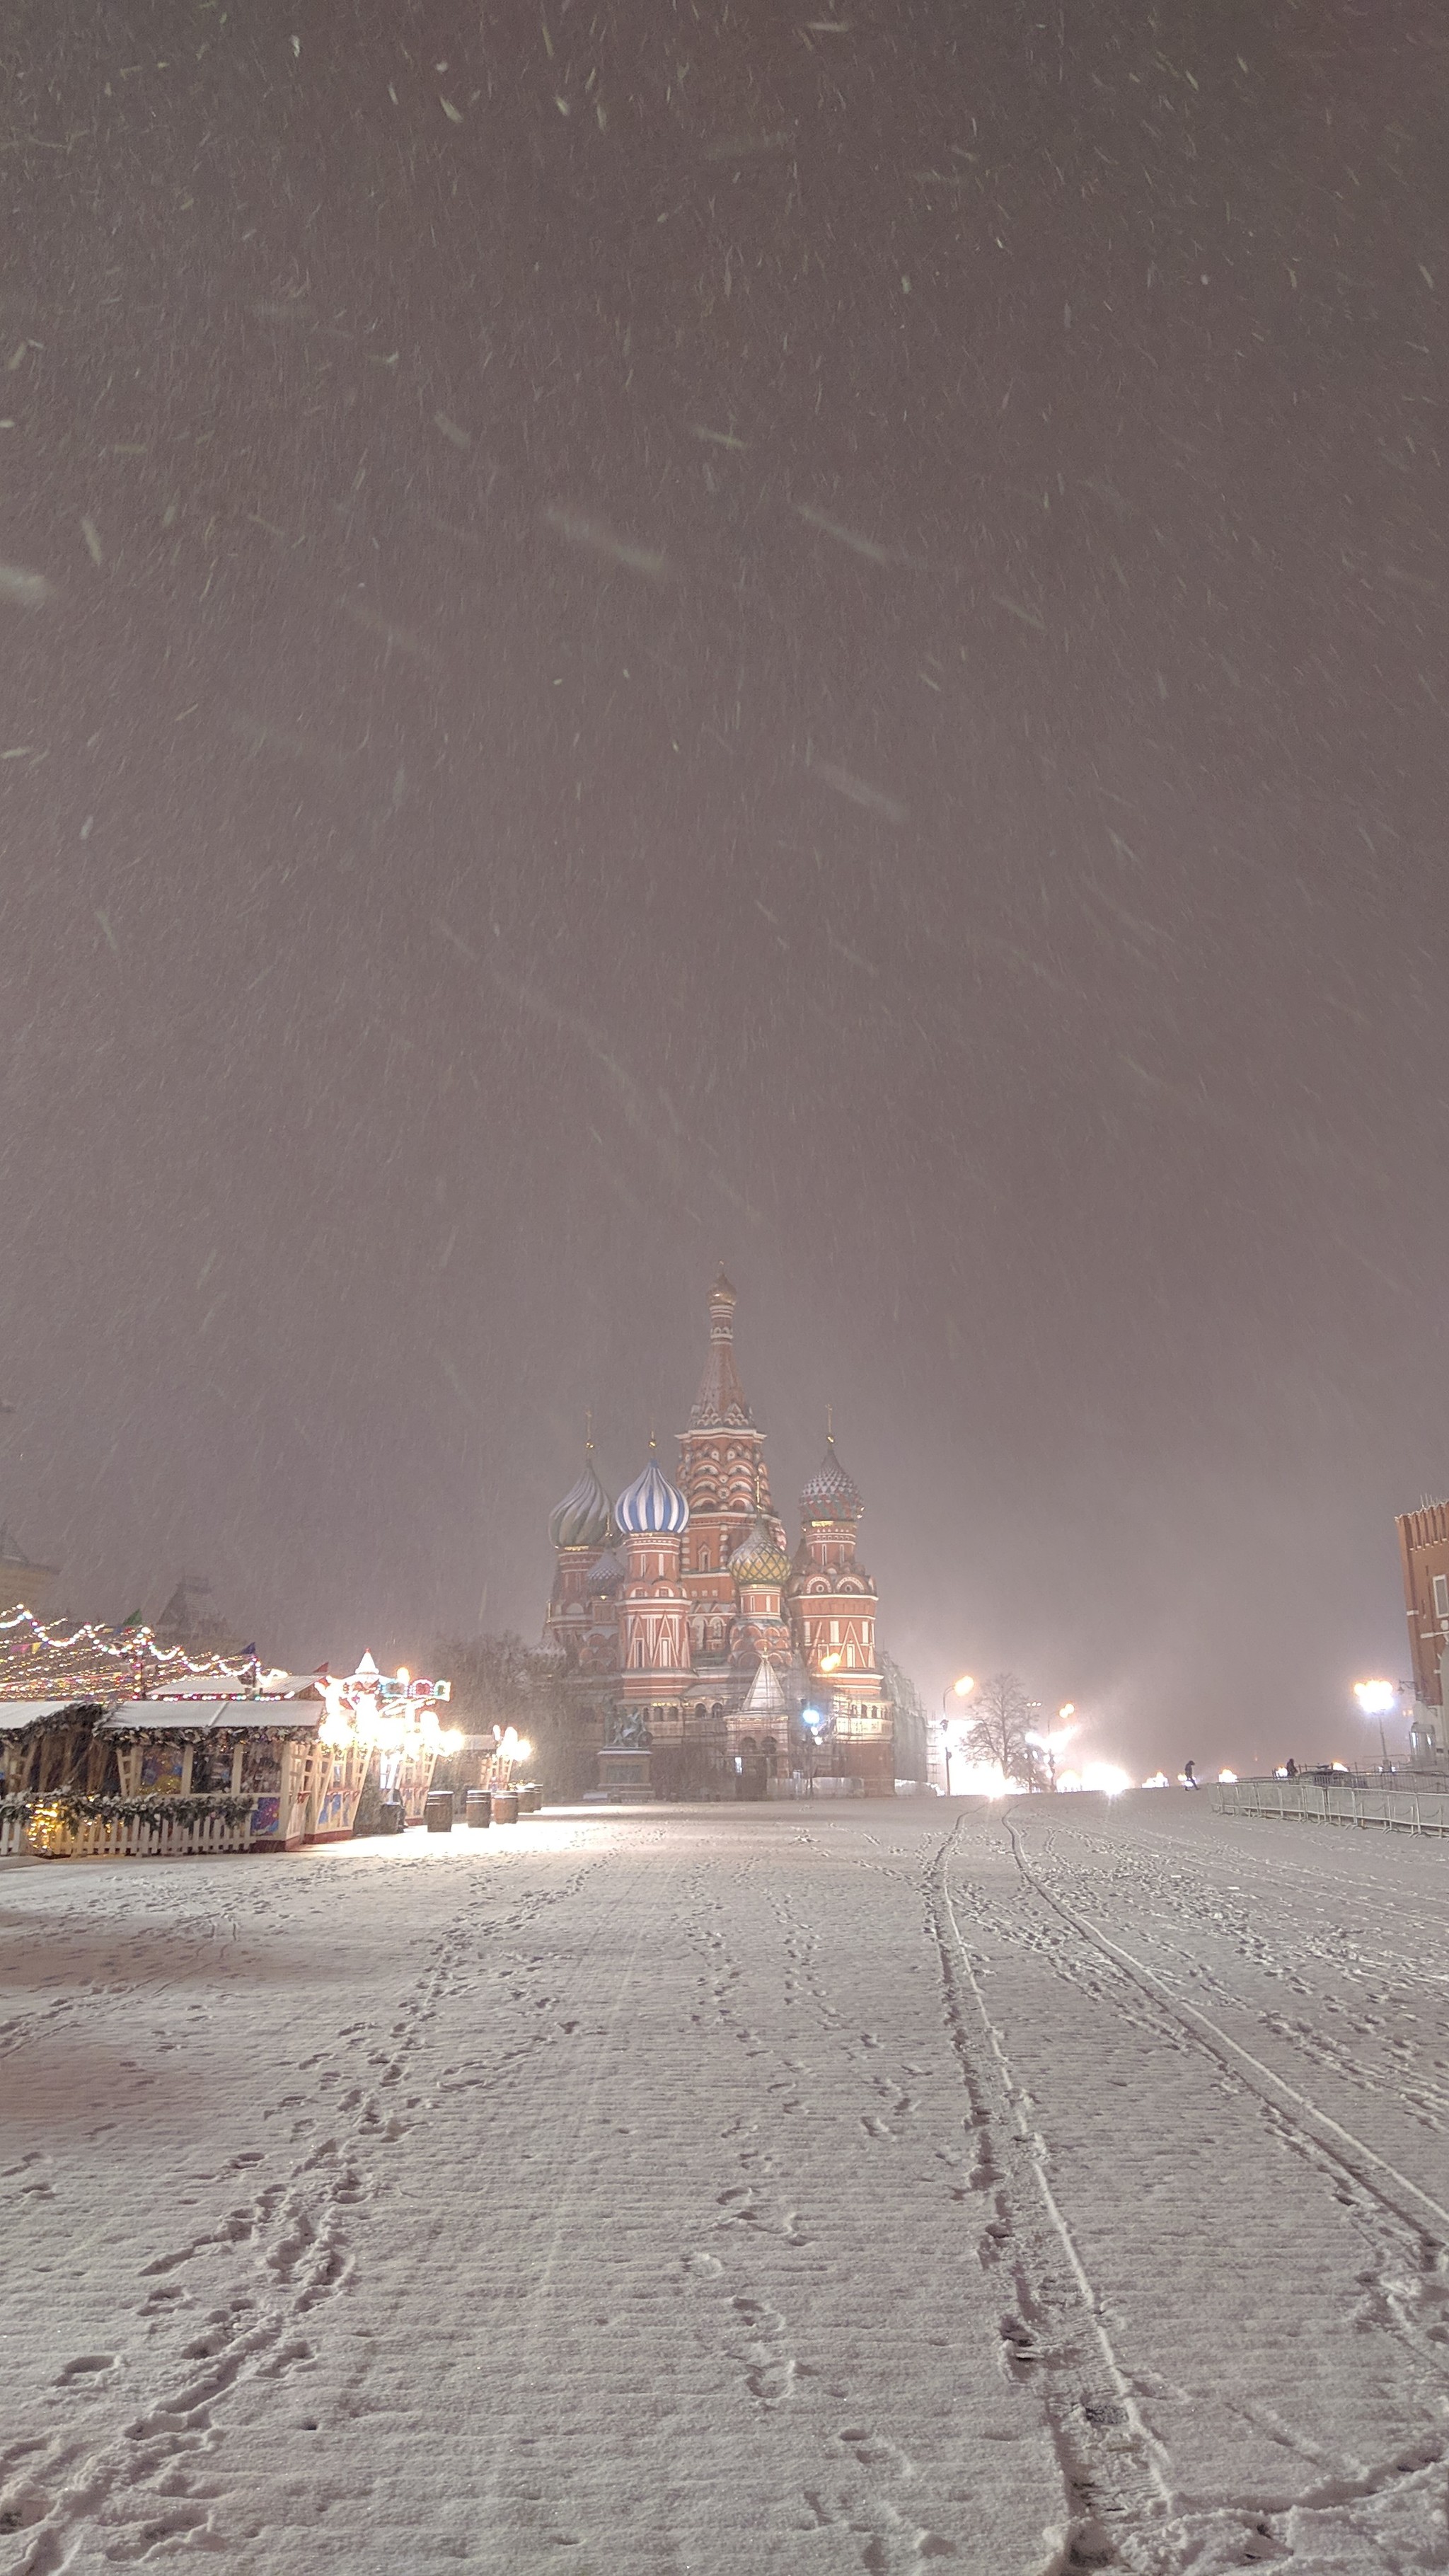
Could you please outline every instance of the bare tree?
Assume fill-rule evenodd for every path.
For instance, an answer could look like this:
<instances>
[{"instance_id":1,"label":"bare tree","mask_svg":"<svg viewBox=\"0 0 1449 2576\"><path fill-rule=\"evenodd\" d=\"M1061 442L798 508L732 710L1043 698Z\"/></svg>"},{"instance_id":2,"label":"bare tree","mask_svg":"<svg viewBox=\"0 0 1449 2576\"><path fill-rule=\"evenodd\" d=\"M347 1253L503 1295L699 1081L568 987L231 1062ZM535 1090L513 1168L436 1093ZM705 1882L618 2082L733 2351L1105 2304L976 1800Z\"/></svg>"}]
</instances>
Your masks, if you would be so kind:
<instances>
[{"instance_id":1,"label":"bare tree","mask_svg":"<svg viewBox=\"0 0 1449 2576\"><path fill-rule=\"evenodd\" d=\"M1020 1677L1009 1671L993 1675L979 1685L972 1702L973 1722L966 1740L968 1750L976 1759L998 1765L1005 1779L1031 1784L1035 1768L1033 1753L1025 1740L1035 1711Z\"/></svg>"},{"instance_id":2,"label":"bare tree","mask_svg":"<svg viewBox=\"0 0 1449 2576\"><path fill-rule=\"evenodd\" d=\"M514 1726L533 1748L530 1772L550 1786L566 1777L569 1722L562 1657L529 1645L513 1631L438 1642L433 1650L433 1669L447 1676L454 1686L448 1720L468 1733L488 1734L494 1727ZM470 1758L459 1756L451 1769L440 1765L440 1786L467 1776L457 1766Z\"/></svg>"}]
</instances>

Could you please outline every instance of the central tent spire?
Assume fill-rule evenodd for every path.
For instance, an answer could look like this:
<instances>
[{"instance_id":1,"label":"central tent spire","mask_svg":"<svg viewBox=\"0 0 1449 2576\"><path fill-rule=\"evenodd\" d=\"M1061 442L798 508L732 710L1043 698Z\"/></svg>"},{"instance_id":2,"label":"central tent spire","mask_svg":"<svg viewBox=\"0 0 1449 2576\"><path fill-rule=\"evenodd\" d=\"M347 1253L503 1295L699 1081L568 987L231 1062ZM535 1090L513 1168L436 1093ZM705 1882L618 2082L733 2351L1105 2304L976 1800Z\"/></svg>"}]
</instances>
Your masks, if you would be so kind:
<instances>
[{"instance_id":1,"label":"central tent spire","mask_svg":"<svg viewBox=\"0 0 1449 2576\"><path fill-rule=\"evenodd\" d=\"M737 1296L721 1265L709 1295L710 1341L703 1374L689 1420L691 1430L719 1427L749 1428L753 1419L736 1368L733 1345L734 1312Z\"/></svg>"}]
</instances>

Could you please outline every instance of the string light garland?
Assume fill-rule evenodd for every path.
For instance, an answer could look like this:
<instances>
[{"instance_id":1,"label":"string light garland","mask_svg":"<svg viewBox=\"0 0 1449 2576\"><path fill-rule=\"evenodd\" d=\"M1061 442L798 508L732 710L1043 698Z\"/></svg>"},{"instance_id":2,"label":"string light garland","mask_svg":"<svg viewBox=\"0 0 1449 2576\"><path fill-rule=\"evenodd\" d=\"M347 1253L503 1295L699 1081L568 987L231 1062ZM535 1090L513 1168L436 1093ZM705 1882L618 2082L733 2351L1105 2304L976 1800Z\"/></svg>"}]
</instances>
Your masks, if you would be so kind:
<instances>
[{"instance_id":1,"label":"string light garland","mask_svg":"<svg viewBox=\"0 0 1449 2576\"><path fill-rule=\"evenodd\" d=\"M53 1695L114 1697L120 1667L129 1665L128 1684L144 1694L149 1682L167 1675L212 1676L232 1682L255 1682L261 1669L255 1655L232 1661L220 1656L192 1658L184 1648L159 1645L152 1629L144 1624L117 1630L86 1622L69 1631L47 1626L23 1605L0 1617L0 1702L46 1695L37 1685L48 1684Z\"/></svg>"},{"instance_id":2,"label":"string light garland","mask_svg":"<svg viewBox=\"0 0 1449 2576\"><path fill-rule=\"evenodd\" d=\"M0 1799L0 1822L27 1821L33 1835L36 1830L72 1832L84 1822L124 1823L149 1822L193 1825L215 1815L231 1826L248 1818L257 1802L257 1792L184 1795L148 1794L131 1797L60 1792L46 1795Z\"/></svg>"}]
</instances>

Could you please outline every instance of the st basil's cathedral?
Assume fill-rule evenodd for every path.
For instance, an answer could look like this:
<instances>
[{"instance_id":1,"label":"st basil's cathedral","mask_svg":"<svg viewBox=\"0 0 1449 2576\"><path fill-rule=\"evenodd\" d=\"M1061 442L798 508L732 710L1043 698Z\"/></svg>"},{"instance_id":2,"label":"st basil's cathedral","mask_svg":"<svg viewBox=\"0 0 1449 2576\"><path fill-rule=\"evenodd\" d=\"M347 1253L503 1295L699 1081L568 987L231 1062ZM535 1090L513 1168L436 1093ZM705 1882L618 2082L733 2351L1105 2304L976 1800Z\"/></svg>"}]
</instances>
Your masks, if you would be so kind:
<instances>
[{"instance_id":1,"label":"st basil's cathedral","mask_svg":"<svg viewBox=\"0 0 1449 2576\"><path fill-rule=\"evenodd\" d=\"M894 1787L893 1710L876 1658L877 1587L856 1557L862 1499L828 1435L825 1457L800 1494L801 1536L794 1554L771 1499L764 1449L738 1374L734 1349L735 1292L721 1269L709 1295L709 1346L672 1482L651 1446L644 1469L611 1501L588 1446L581 1475L549 1519L556 1566L544 1640L563 1660L578 1788L673 1799L766 1795L802 1775L889 1796Z\"/></svg>"}]
</instances>

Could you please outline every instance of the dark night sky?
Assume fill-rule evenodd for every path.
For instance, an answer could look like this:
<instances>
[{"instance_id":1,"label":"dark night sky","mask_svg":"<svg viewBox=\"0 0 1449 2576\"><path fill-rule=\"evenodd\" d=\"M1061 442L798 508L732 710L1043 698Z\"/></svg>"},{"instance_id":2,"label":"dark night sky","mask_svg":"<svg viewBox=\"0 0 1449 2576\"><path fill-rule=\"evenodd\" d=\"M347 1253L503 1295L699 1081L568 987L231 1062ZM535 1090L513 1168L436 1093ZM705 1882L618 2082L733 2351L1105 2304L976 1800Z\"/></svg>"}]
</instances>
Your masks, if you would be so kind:
<instances>
[{"instance_id":1,"label":"dark night sky","mask_svg":"<svg viewBox=\"0 0 1449 2576\"><path fill-rule=\"evenodd\" d=\"M1175 7L752 0L103 6L18 0L0 63L0 615L3 1040L0 1391L14 1403L0 1501L30 1552L62 1555L72 1607L114 1617L198 1567L247 1635L306 1661L542 1617L548 1505L573 1478L585 1403L615 1480L685 1416L719 1257L740 1288L739 1355L782 1497L794 1496L832 1399L891 1644L925 1689L1003 1663L1093 1712L1096 1747L1141 1764L1349 1747L1346 1681L1403 1660L1391 1513L1448 1483L1444 1042L1446 34L1433 0L1185 0Z\"/></svg>"}]
</instances>

